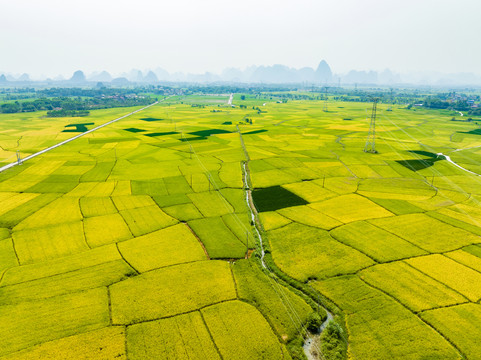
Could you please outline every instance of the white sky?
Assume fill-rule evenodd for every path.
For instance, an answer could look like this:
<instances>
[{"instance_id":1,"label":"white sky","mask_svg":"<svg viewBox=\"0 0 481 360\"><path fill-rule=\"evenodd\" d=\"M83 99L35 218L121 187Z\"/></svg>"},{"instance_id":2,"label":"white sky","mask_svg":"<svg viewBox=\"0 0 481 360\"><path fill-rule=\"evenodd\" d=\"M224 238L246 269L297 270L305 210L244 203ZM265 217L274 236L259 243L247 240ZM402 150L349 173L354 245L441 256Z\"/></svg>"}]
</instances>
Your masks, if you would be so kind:
<instances>
[{"instance_id":1,"label":"white sky","mask_svg":"<svg viewBox=\"0 0 481 360\"><path fill-rule=\"evenodd\" d=\"M180 71L194 73L219 72L226 67L281 64L298 68L306 66L316 67L321 59L325 59L336 73L346 72L351 69L364 70L389 68L398 72L416 71L465 72L481 73L481 1L477 0L259 0L81 0L0 0L0 71L51 76L59 74L70 76L75 70L83 69L87 74L95 70L106 70L115 74L135 68L141 69L161 67L170 72Z\"/></svg>"}]
</instances>

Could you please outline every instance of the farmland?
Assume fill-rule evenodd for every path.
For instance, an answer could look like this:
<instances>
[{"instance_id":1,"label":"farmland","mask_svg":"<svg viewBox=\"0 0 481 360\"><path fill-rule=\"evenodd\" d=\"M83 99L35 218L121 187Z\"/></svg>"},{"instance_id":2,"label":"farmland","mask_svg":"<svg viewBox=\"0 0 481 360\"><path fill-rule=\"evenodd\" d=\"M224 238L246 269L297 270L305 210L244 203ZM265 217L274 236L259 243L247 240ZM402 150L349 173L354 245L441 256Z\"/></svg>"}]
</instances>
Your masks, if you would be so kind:
<instances>
[{"instance_id":1,"label":"farmland","mask_svg":"<svg viewBox=\"0 0 481 360\"><path fill-rule=\"evenodd\" d=\"M478 171L479 143L473 122L452 122L448 110L408 109L404 106L379 104L377 155L362 152L368 128L366 116L370 103L333 101L326 113L318 100L278 102L274 94L248 96L242 101L237 93L233 102L246 107L226 107L228 96L189 96L169 99L1 173L0 178L0 324L0 359L68 358L147 359L153 358L296 359L300 356L296 340L313 309L313 300L306 296L305 287L314 290L338 322L348 343L347 356L353 359L477 359L475 319L480 319L481 245L480 178L436 157L437 153L452 154L452 159L471 171ZM0 115L0 165L13 161L17 150L24 156L71 137L64 127L86 119L64 118L43 118L41 112ZM267 259L275 265L278 276L263 268L259 260L261 253L246 197L244 177L247 170ZM102 124L137 108L93 110L88 122ZM470 337L463 336L464 329L470 329Z\"/></svg>"}]
</instances>

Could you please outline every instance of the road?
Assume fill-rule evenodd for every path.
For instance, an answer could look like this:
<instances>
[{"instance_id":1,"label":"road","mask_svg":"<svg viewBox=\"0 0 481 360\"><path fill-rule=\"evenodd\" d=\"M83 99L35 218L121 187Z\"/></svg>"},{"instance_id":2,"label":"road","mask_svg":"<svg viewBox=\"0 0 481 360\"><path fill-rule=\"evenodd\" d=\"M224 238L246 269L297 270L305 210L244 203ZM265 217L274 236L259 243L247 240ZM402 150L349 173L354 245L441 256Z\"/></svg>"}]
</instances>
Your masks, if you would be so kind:
<instances>
[{"instance_id":1,"label":"road","mask_svg":"<svg viewBox=\"0 0 481 360\"><path fill-rule=\"evenodd\" d=\"M159 103L161 101L157 101L153 103L142 108L129 113L125 115L120 117L98 126L92 129L75 136L38 152L27 156L21 160L22 163L56 148L63 145L75 140L83 136L93 132L99 129L132 115L148 108ZM0 173L19 164L17 160L0 168ZM160 100L162 101L166 99Z\"/></svg>"},{"instance_id":2,"label":"road","mask_svg":"<svg viewBox=\"0 0 481 360\"><path fill-rule=\"evenodd\" d=\"M445 155L442 153L437 153L436 155L439 157L443 157L449 162L462 170L466 171L467 172L477 176L481 176L480 174L474 172L467 169L463 167L451 160L450 156L446 155Z\"/></svg>"}]
</instances>

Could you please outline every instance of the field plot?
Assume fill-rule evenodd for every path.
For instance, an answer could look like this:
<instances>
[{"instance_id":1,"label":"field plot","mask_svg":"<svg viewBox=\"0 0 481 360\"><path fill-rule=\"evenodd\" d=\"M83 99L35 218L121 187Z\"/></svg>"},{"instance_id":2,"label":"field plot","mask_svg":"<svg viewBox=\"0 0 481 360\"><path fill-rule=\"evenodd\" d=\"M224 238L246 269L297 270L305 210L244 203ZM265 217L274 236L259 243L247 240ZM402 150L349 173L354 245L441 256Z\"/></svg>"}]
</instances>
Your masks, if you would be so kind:
<instances>
[{"instance_id":1,"label":"field plot","mask_svg":"<svg viewBox=\"0 0 481 360\"><path fill-rule=\"evenodd\" d=\"M315 283L315 287L332 299L346 311L346 321L350 337L349 352L352 357L358 359L418 359L423 357L437 359L459 359L460 357L456 350L440 335L401 305L381 292L368 286L356 276L335 278Z\"/></svg>"},{"instance_id":2,"label":"field plot","mask_svg":"<svg viewBox=\"0 0 481 360\"><path fill-rule=\"evenodd\" d=\"M123 242L118 245L119 250L123 256L134 268L140 272L144 272L153 269L186 262L205 260L206 256L199 242L188 227L183 224L179 224L127 241Z\"/></svg>"},{"instance_id":3,"label":"field plot","mask_svg":"<svg viewBox=\"0 0 481 360\"><path fill-rule=\"evenodd\" d=\"M247 248L247 244L244 243L231 231L222 218L218 217L212 218L205 218L188 222L189 225L199 237L206 248L208 253L211 258L241 258L245 255Z\"/></svg>"},{"instance_id":4,"label":"field plot","mask_svg":"<svg viewBox=\"0 0 481 360\"><path fill-rule=\"evenodd\" d=\"M462 294L471 301L476 302L481 299L481 289L479 286L481 279L481 273L474 270L448 258L442 255L435 254L406 260L406 262L419 270Z\"/></svg>"},{"instance_id":5,"label":"field plot","mask_svg":"<svg viewBox=\"0 0 481 360\"><path fill-rule=\"evenodd\" d=\"M435 153L453 154L452 159L475 172L479 167L479 149L453 150L478 145L475 122L452 122L448 111L407 109L403 106L379 104L378 154L363 153L368 126L364 116L372 104L336 101L326 113L318 100L293 100L301 92L291 92L292 101L276 103L278 94L235 95L236 108L224 106L229 96L180 96L119 121L0 174L0 355L8 359L159 358L289 359L285 345L289 348L312 309L299 295L276 282L255 263L259 256L243 185L243 160L250 176L250 187L263 229L262 235L268 257L288 276L314 287L335 304L345 316L350 359L460 359L462 352L468 360L479 358L475 350L481 277L480 180L440 158ZM23 113L15 115L0 114L0 163L20 150L23 156L73 135L62 130L76 128L79 122L71 118L41 118L42 113ZM101 124L131 109L94 110L86 123ZM474 336L462 336L465 328Z\"/></svg>"},{"instance_id":6,"label":"field plot","mask_svg":"<svg viewBox=\"0 0 481 360\"><path fill-rule=\"evenodd\" d=\"M260 269L257 265L252 263L252 261L240 260L233 265L233 271L237 285L239 298L244 299L254 304L267 319L279 335L285 340L289 340L294 337L299 330L300 323L304 321L312 310L298 295L294 294L271 278ZM293 307L295 309L294 313L299 321L292 321L291 312Z\"/></svg>"},{"instance_id":7,"label":"field plot","mask_svg":"<svg viewBox=\"0 0 481 360\"><path fill-rule=\"evenodd\" d=\"M346 223L361 220L393 216L392 213L379 206L367 199L358 195L353 194L351 195L343 195L323 202L311 204L311 207L341 222Z\"/></svg>"},{"instance_id":8,"label":"field plot","mask_svg":"<svg viewBox=\"0 0 481 360\"><path fill-rule=\"evenodd\" d=\"M267 322L257 310L251 305L238 301L231 301L204 308L201 312L223 359L252 359L256 358L275 359L279 359L283 358L283 354L286 350L278 341L275 335ZM230 329L237 329L234 332Z\"/></svg>"},{"instance_id":9,"label":"field plot","mask_svg":"<svg viewBox=\"0 0 481 360\"><path fill-rule=\"evenodd\" d=\"M472 359L481 359L479 351L479 342L478 340L481 335L480 329L478 325L481 320L481 305L477 304L465 304L442 309L437 309L421 313L421 317L431 324L458 347L467 358Z\"/></svg>"},{"instance_id":10,"label":"field plot","mask_svg":"<svg viewBox=\"0 0 481 360\"><path fill-rule=\"evenodd\" d=\"M219 261L197 262L173 266L149 272L133 278L115 284L110 287L112 307L112 318L114 324L129 324L181 314L190 311L197 310L207 305L236 298L236 294L233 279L228 263Z\"/></svg>"},{"instance_id":11,"label":"field plot","mask_svg":"<svg viewBox=\"0 0 481 360\"><path fill-rule=\"evenodd\" d=\"M105 328L67 337L57 340L47 342L6 356L0 357L3 360L25 360L48 359L83 360L94 359L116 359L125 360L127 357L125 346L125 330L121 327L107 327Z\"/></svg>"},{"instance_id":12,"label":"field plot","mask_svg":"<svg viewBox=\"0 0 481 360\"><path fill-rule=\"evenodd\" d=\"M370 220L372 224L388 231L410 242L420 248L429 252L438 252L449 251L464 246L480 242L481 239L476 235L462 229L449 225L423 214L410 214L400 216L382 219Z\"/></svg>"},{"instance_id":13,"label":"field plot","mask_svg":"<svg viewBox=\"0 0 481 360\"><path fill-rule=\"evenodd\" d=\"M127 334L127 344L129 351L129 359L221 359L218 353L199 312L191 312L191 313L180 315L165 319L133 325L128 327Z\"/></svg>"},{"instance_id":14,"label":"field plot","mask_svg":"<svg viewBox=\"0 0 481 360\"><path fill-rule=\"evenodd\" d=\"M403 262L393 262L393 263L377 265L366 270L361 271L359 275L364 281L382 290L398 300L412 310L416 312L429 309L448 306L466 302L466 298L442 283L435 280ZM429 292L422 291L429 288Z\"/></svg>"},{"instance_id":15,"label":"field plot","mask_svg":"<svg viewBox=\"0 0 481 360\"><path fill-rule=\"evenodd\" d=\"M2 339L2 346L0 350L0 356L45 342L104 327L109 324L107 288L100 288L89 291L45 299L34 302L24 302L12 305L5 305L0 307L0 320L2 324L0 335Z\"/></svg>"},{"instance_id":16,"label":"field plot","mask_svg":"<svg viewBox=\"0 0 481 360\"><path fill-rule=\"evenodd\" d=\"M331 236L343 243L349 245L379 262L383 262L427 254L426 251L381 228L375 226L365 221L358 221L337 228L331 232Z\"/></svg>"},{"instance_id":17,"label":"field plot","mask_svg":"<svg viewBox=\"0 0 481 360\"><path fill-rule=\"evenodd\" d=\"M281 269L291 276L304 282L309 278L321 278L343 274L353 273L362 268L374 264L372 260L358 251L351 248L333 239L327 231L298 224L290 224L280 229L271 231L268 234L272 249L274 260Z\"/></svg>"}]
</instances>

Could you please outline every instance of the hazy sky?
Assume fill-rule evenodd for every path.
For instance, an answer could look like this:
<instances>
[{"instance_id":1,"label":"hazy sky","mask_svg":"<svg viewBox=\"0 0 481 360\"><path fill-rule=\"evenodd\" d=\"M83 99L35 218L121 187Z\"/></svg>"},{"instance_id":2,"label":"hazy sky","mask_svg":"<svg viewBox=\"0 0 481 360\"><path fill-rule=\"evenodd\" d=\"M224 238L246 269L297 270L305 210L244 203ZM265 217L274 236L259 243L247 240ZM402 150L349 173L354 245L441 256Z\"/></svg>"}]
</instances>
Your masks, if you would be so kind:
<instances>
[{"instance_id":1,"label":"hazy sky","mask_svg":"<svg viewBox=\"0 0 481 360\"><path fill-rule=\"evenodd\" d=\"M226 67L244 67L250 65L270 65L278 63L298 68L306 66L316 67L321 59L325 59L337 74L351 69L364 70L390 68L397 72L416 71L467 72L481 73L481 1L477 0L290 0L245 0L239 1L217 0L84 0L0 0L0 71L51 76L59 74L70 76L75 70L82 69L87 73L105 69L115 74L135 68L143 69L161 67L170 72L180 71L196 73L219 72Z\"/></svg>"}]
</instances>

